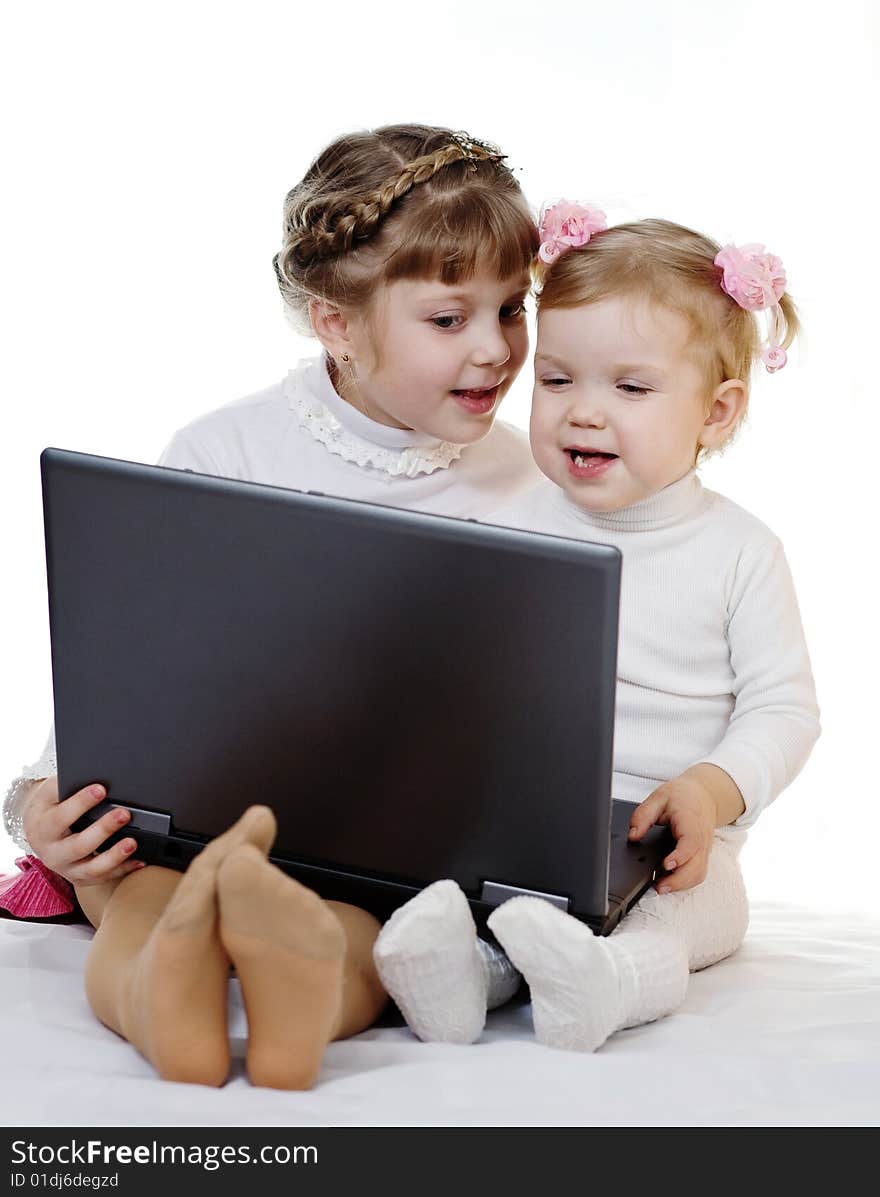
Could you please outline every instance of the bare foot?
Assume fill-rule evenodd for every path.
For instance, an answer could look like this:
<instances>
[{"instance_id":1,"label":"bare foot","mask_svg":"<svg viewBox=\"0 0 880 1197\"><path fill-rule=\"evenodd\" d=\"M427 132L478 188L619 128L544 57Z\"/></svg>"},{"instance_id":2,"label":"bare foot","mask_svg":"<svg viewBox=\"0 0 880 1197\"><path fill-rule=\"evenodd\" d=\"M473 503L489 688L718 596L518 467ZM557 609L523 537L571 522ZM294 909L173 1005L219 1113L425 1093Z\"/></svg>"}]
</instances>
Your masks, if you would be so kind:
<instances>
[{"instance_id":1,"label":"bare foot","mask_svg":"<svg viewBox=\"0 0 880 1197\"><path fill-rule=\"evenodd\" d=\"M275 836L275 819L268 807L250 807L230 830L209 843L184 872L134 962L125 984L121 987L118 1020L122 1034L146 1056L164 1079L218 1086L225 1081L230 1066L227 1024L227 998L229 961L218 933L216 890L218 869L229 854L245 844L263 860ZM131 921L140 917L138 891L152 885L149 868L128 877L114 897L115 905L124 890ZM149 893L140 910L149 909Z\"/></svg>"},{"instance_id":2,"label":"bare foot","mask_svg":"<svg viewBox=\"0 0 880 1197\"><path fill-rule=\"evenodd\" d=\"M229 854L220 867L217 884L220 915L220 938L240 978L247 1015L249 1036L247 1058L248 1074L255 1085L281 1089L307 1089L317 1077L326 1046L339 1028L346 936L341 923L322 899L271 865L255 847L246 845Z\"/></svg>"}]
</instances>

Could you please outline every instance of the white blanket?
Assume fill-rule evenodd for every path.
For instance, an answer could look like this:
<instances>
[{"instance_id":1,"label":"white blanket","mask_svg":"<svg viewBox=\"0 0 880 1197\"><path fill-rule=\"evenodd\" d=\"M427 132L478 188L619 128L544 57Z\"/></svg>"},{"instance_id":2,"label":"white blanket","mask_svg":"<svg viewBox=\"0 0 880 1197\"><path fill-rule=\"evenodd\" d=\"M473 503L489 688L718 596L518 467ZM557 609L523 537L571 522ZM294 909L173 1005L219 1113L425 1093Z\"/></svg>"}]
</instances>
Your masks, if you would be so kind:
<instances>
[{"instance_id":1,"label":"white blanket","mask_svg":"<svg viewBox=\"0 0 880 1197\"><path fill-rule=\"evenodd\" d=\"M230 1025L236 1056L230 1081L220 1090L162 1082L135 1051L94 1019L83 996L83 964L91 934L87 927L0 922L0 1061L3 1073L0 1120L5 1125L169 1126L483 1125L876 1125L880 1120L880 921L836 914L821 915L765 902L754 907L746 943L734 957L692 977L685 1006L664 1021L616 1034L595 1056L544 1049L532 1039L528 1004L495 1011L480 1043L467 1047L420 1044L403 1026L380 1025L351 1040L330 1045L317 1086L305 1094L253 1089L243 1069L246 1023L236 981L230 987Z\"/></svg>"}]
</instances>

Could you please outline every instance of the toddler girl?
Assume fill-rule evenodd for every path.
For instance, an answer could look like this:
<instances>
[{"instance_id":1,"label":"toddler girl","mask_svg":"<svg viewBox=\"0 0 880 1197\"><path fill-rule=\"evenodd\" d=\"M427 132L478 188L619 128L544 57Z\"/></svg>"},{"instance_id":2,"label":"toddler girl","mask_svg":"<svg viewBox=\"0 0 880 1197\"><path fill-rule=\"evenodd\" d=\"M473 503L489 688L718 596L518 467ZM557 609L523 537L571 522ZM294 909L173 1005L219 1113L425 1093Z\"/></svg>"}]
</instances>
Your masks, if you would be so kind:
<instances>
[{"instance_id":1,"label":"toddler girl","mask_svg":"<svg viewBox=\"0 0 880 1197\"><path fill-rule=\"evenodd\" d=\"M160 461L167 466L459 516L484 516L538 480L525 436L494 418L528 351L524 306L538 240L534 220L503 155L488 145L445 129L399 125L338 138L319 155L284 204L284 243L274 263L281 294L290 316L316 334L325 352L295 368L282 383L200 418L176 434ZM15 915L53 915L71 908L69 883L97 931L86 970L89 999L98 1017L137 1046L165 1077L221 1084L229 1068L224 995L230 959L240 975L249 1021L248 1069L254 1083L287 1088L311 1084L328 1039L354 1033L372 1022L387 1000L376 978L370 949L379 927L372 915L343 904L323 902L269 865L266 858L275 830L270 810L256 807L200 854L185 875L132 861L133 838L94 854L130 818L124 810L107 813L87 831L72 833L72 823L106 796L103 786L90 786L59 803L52 738L42 757L13 784L4 808L6 826L16 843L33 854L0 901ZM489 1002L505 999L517 980L503 957Z\"/></svg>"},{"instance_id":2,"label":"toddler girl","mask_svg":"<svg viewBox=\"0 0 880 1197\"><path fill-rule=\"evenodd\" d=\"M613 796L636 804L629 837L638 841L654 822L668 824L675 842L656 884L607 939L540 898L516 897L496 909L488 925L530 986L536 1037L546 1045L591 1051L616 1030L665 1016L683 1002L690 974L735 952L747 930L748 910L737 859L747 829L802 768L819 733L818 708L795 595L781 543L766 526L734 503L702 487L694 466L730 441L746 412L752 367L759 358L771 373L783 367L798 324L781 262L759 245L724 248L680 225L653 219L607 229L601 211L563 201L543 213L531 445L546 482L502 511L495 522L618 546L623 556ZM420 1038L473 1041L485 1020L474 925L464 896L451 881L432 885L391 917L374 947L379 975ZM769 341L762 350L757 312L768 312Z\"/></svg>"}]
</instances>

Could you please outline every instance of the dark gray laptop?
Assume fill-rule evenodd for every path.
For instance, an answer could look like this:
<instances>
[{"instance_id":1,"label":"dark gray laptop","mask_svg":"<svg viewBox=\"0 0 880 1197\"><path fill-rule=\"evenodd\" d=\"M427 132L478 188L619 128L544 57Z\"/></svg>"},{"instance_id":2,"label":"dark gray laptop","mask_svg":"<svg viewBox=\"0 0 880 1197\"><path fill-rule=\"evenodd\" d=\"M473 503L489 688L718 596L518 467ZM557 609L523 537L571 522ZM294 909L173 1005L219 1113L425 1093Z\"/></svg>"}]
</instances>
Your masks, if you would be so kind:
<instances>
[{"instance_id":1,"label":"dark gray laptop","mask_svg":"<svg viewBox=\"0 0 880 1197\"><path fill-rule=\"evenodd\" d=\"M48 449L42 461L59 784L62 798L94 780L107 785L110 804L129 808L140 858L179 869L252 803L267 803L279 820L273 861L325 897L354 902L385 916L434 879L452 877L464 888L480 924L495 905L518 892L540 893L605 934L652 881L663 845L657 828L641 846L626 842L630 806L610 802L621 555L609 547L319 495Z\"/></svg>"}]
</instances>

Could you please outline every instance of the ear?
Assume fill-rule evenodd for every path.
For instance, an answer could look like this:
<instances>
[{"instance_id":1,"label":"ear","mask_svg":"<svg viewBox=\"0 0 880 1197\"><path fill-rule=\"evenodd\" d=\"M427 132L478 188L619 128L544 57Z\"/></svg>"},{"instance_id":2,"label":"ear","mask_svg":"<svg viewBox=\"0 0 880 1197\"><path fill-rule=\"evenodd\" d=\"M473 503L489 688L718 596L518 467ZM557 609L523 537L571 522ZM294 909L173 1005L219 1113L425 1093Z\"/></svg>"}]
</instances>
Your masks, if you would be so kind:
<instances>
[{"instance_id":1,"label":"ear","mask_svg":"<svg viewBox=\"0 0 880 1197\"><path fill-rule=\"evenodd\" d=\"M353 357L351 317L341 308L324 300L311 299L308 308L311 326L316 336L332 358L337 361L346 353Z\"/></svg>"},{"instance_id":2,"label":"ear","mask_svg":"<svg viewBox=\"0 0 880 1197\"><path fill-rule=\"evenodd\" d=\"M748 391L746 386L740 379L724 381L714 392L711 406L698 438L698 444L704 448L716 448L723 444L732 434L745 413L748 400Z\"/></svg>"}]
</instances>

